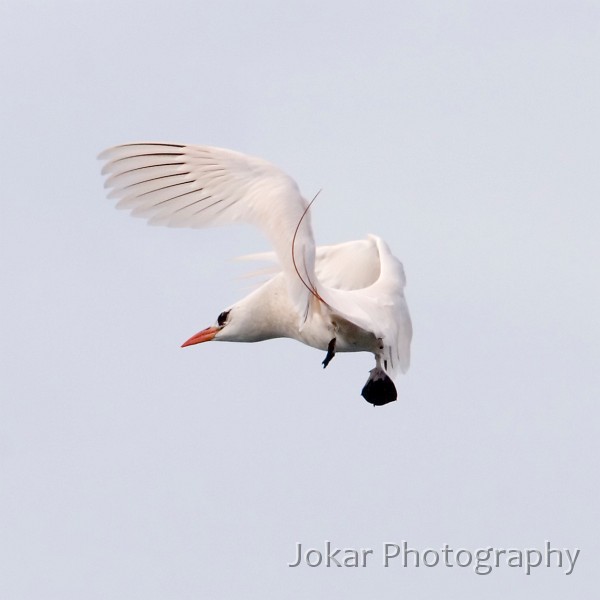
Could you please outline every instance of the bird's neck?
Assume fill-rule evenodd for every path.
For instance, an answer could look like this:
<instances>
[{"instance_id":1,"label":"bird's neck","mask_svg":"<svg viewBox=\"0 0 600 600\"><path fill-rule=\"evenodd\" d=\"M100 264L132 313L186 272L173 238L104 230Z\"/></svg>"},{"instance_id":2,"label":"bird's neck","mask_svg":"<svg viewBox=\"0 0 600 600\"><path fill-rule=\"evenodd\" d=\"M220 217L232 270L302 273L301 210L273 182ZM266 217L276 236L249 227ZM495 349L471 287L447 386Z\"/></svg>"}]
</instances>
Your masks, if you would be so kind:
<instances>
[{"instance_id":1,"label":"bird's neck","mask_svg":"<svg viewBox=\"0 0 600 600\"><path fill-rule=\"evenodd\" d=\"M299 339L299 317L290 300L286 280L283 274L278 274L240 302L238 307L244 311L244 330L235 341L254 342L283 337Z\"/></svg>"}]
</instances>

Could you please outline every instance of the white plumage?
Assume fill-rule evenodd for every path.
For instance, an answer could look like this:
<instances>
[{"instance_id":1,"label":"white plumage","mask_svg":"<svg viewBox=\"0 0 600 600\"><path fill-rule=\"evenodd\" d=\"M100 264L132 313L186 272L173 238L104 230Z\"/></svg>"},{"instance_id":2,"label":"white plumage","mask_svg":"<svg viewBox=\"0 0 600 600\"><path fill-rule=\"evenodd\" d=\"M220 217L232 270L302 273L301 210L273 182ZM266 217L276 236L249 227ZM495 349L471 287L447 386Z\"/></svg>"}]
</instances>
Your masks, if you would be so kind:
<instances>
[{"instance_id":1,"label":"white plumage","mask_svg":"<svg viewBox=\"0 0 600 600\"><path fill-rule=\"evenodd\" d=\"M309 204L302 196L295 181L268 161L217 147L145 142L121 145L104 151L99 158L106 161L102 173L108 176L104 185L110 189L109 198L119 198L117 207L131 210L133 216L146 218L150 224L198 228L235 222L247 222L261 228L276 251L259 256L276 261L280 270L269 281L221 314L217 323L192 337L184 345L213 340L250 342L279 337L289 337L328 352L324 365L328 364L335 352L368 351L375 355L376 363L362 394L372 404L381 405L396 399L396 390L389 376L408 369L410 359L411 323L403 292L405 279L402 265L380 238L370 235L367 239L316 248L310 223Z\"/></svg>"}]
</instances>

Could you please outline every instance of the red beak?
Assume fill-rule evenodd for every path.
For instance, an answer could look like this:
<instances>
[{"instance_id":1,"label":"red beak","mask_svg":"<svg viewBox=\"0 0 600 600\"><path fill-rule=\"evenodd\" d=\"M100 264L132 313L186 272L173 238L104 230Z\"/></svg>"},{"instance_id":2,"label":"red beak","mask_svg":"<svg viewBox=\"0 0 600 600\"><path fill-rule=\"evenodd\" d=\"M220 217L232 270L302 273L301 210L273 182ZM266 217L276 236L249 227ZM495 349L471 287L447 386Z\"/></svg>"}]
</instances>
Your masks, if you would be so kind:
<instances>
[{"instance_id":1,"label":"red beak","mask_svg":"<svg viewBox=\"0 0 600 600\"><path fill-rule=\"evenodd\" d=\"M220 330L220 328L212 326L205 329L196 334L183 343L181 347L184 347L205 342L211 341Z\"/></svg>"}]
</instances>

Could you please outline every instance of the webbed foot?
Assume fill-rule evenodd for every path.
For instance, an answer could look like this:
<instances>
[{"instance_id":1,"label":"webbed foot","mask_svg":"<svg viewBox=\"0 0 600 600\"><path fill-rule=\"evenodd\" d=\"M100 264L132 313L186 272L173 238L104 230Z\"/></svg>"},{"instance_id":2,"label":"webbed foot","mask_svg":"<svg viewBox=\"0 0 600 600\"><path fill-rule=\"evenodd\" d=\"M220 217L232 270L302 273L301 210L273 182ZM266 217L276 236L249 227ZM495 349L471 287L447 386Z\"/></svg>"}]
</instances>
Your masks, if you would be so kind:
<instances>
[{"instance_id":1,"label":"webbed foot","mask_svg":"<svg viewBox=\"0 0 600 600\"><path fill-rule=\"evenodd\" d=\"M335 355L336 338L332 338L328 345L327 353L325 358L322 363L323 364L323 368L326 368Z\"/></svg>"},{"instance_id":2,"label":"webbed foot","mask_svg":"<svg viewBox=\"0 0 600 600\"><path fill-rule=\"evenodd\" d=\"M397 391L392 380L382 368L376 367L370 371L369 377L365 385L362 390L361 394L366 401L376 406L381 406L394 401L397 399Z\"/></svg>"}]
</instances>

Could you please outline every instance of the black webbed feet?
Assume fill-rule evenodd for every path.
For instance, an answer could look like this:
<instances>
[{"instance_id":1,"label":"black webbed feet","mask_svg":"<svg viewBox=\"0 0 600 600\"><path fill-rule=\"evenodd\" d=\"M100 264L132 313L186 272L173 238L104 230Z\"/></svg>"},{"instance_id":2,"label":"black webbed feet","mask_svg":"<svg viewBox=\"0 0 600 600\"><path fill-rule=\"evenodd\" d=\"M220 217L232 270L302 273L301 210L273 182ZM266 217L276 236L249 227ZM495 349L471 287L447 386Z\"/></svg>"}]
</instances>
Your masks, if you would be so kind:
<instances>
[{"instance_id":1,"label":"black webbed feet","mask_svg":"<svg viewBox=\"0 0 600 600\"><path fill-rule=\"evenodd\" d=\"M336 338L334 338L329 342L326 356L322 363L323 364L323 368L326 368L331 361L335 355Z\"/></svg>"},{"instance_id":2,"label":"black webbed feet","mask_svg":"<svg viewBox=\"0 0 600 600\"><path fill-rule=\"evenodd\" d=\"M366 401L376 406L381 406L394 401L397 399L397 391L393 382L383 369L377 367L371 370L368 380L362 390L361 394Z\"/></svg>"}]
</instances>

